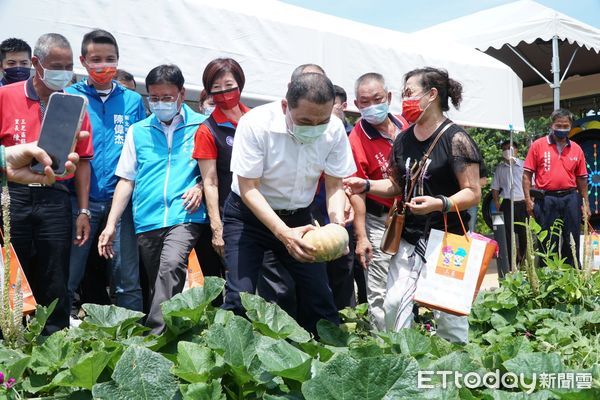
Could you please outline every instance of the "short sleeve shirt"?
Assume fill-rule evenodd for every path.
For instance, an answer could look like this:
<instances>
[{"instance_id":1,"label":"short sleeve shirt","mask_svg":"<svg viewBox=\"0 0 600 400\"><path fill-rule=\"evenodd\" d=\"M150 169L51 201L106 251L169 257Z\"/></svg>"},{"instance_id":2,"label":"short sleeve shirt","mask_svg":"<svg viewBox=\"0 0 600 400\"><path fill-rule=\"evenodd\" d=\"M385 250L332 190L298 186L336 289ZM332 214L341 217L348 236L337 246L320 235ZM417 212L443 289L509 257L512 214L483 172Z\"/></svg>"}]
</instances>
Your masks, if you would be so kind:
<instances>
[{"instance_id":1,"label":"short sleeve shirt","mask_svg":"<svg viewBox=\"0 0 600 400\"><path fill-rule=\"evenodd\" d=\"M375 180L388 178L389 168L389 160L394 140L384 136L380 133L370 124L361 118L357 123L350 134L349 138L353 154L357 169L356 176L366 179L371 179ZM400 116L396 117L390 114L389 117L399 131L404 130L409 124ZM391 208L394 200L391 198L385 198L367 194L367 198Z\"/></svg>"},{"instance_id":2,"label":"short sleeve shirt","mask_svg":"<svg viewBox=\"0 0 600 400\"><path fill-rule=\"evenodd\" d=\"M273 209L297 209L309 206L314 197L320 176L323 172L328 175L340 178L352 175L356 170L347 135L342 122L339 118L332 116L324 133L312 143L302 143L288 132L280 101L253 108L239 120L232 152L231 169L233 173L232 191L239 195L238 176L253 179L260 178L259 190Z\"/></svg>"},{"instance_id":3,"label":"short sleeve shirt","mask_svg":"<svg viewBox=\"0 0 600 400\"><path fill-rule=\"evenodd\" d=\"M0 143L6 147L21 144L32 142L38 140L39 135L41 128L43 116L40 100L35 91L33 85L33 78L5 86L0 88ZM93 158L92 130L89 119L87 111L80 130L91 132L88 138L78 141L75 148L75 152L79 154L80 159L89 159ZM56 178L62 180L69 179L70 177Z\"/></svg>"},{"instance_id":4,"label":"short sleeve shirt","mask_svg":"<svg viewBox=\"0 0 600 400\"><path fill-rule=\"evenodd\" d=\"M580 146L575 142L568 140L567 145L559 153L557 145L550 135L538 139L532 144L525 160L524 169L535 174L536 187L540 189L549 191L564 190L576 188L576 178L584 178L588 177L585 156Z\"/></svg>"},{"instance_id":5,"label":"short sleeve shirt","mask_svg":"<svg viewBox=\"0 0 600 400\"><path fill-rule=\"evenodd\" d=\"M463 128L453 123L445 132L430 154L429 163L422 171L416 182L414 193L411 197L425 195L430 196L443 195L449 197L461 190L457 177L458 173L471 164L481 164L482 158L476 145ZM418 140L414 134L414 126L409 127L394 143L392 165L392 175L397 184L406 191L408 190L407 177L407 164L414 172L417 163L421 160L439 131L447 123L451 123L448 119L425 141ZM415 244L422 237L427 237L429 228L444 230L444 220L441 212L434 212L427 215L415 215L407 211L403 236L409 243ZM459 219L455 211L447 214L448 231L457 234L463 234ZM468 214L465 210L460 213L465 227L468 222Z\"/></svg>"},{"instance_id":6,"label":"short sleeve shirt","mask_svg":"<svg viewBox=\"0 0 600 400\"><path fill-rule=\"evenodd\" d=\"M203 123L198 129L196 134L194 150L192 155L194 159L218 159L218 148L212 133L206 123ZM232 128L237 128L237 121L230 120L217 106L211 115L217 124L231 124ZM240 103L240 108L243 114L249 111L249 108Z\"/></svg>"}]
</instances>

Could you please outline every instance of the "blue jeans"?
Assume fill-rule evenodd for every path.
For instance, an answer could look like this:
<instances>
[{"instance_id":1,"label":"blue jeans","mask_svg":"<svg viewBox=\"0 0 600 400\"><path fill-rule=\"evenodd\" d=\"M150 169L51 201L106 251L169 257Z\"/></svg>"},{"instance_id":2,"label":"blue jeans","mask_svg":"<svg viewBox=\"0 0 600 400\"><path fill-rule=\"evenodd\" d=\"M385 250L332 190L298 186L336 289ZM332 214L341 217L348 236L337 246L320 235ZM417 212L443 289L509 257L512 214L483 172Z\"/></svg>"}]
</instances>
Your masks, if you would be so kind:
<instances>
[{"instance_id":1,"label":"blue jeans","mask_svg":"<svg viewBox=\"0 0 600 400\"><path fill-rule=\"evenodd\" d=\"M469 215L468 230L468 231L473 232L475 232L477 220L478 209L478 205L477 205L470 207L467 211Z\"/></svg>"},{"instance_id":2,"label":"blue jeans","mask_svg":"<svg viewBox=\"0 0 600 400\"><path fill-rule=\"evenodd\" d=\"M115 255L109 262L111 266L111 284L116 297L116 306L142 312L142 294L140 285L138 248L134 229L131 203L129 203L116 227L116 235L113 247ZM111 201L101 202L89 201L89 207L91 214L90 224L91 228L90 237L86 243L80 247L76 245L71 246L68 292L70 302L72 306L74 293L82 282L85 273L88 257L95 237L103 227L110 210ZM75 237L75 222L78 210L77 199L72 196L73 220L73 237Z\"/></svg>"},{"instance_id":3,"label":"blue jeans","mask_svg":"<svg viewBox=\"0 0 600 400\"><path fill-rule=\"evenodd\" d=\"M316 335L316 324L322 318L339 325L339 317L328 282L326 263L302 263L294 259L288 252L283 244L256 217L235 193L231 192L225 203L223 223L224 223L223 237L225 244L225 257L227 268L227 277L225 303L222 308L231 310L242 316L244 311L240 298L240 292L255 293L260 270L263 264L263 259L266 251L271 250L278 262L279 268L285 267L295 281L297 298L298 320L299 324ZM311 223L310 211L306 209L295 214L280 217L290 227L302 226Z\"/></svg>"}]
</instances>

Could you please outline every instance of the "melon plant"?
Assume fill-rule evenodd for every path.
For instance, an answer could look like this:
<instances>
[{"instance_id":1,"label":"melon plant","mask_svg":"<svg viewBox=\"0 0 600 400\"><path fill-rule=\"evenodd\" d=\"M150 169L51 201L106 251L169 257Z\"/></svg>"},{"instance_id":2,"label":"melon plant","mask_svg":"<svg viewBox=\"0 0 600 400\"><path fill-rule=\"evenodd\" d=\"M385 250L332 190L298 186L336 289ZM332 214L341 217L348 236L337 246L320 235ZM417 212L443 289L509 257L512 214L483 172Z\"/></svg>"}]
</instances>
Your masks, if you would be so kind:
<instances>
[{"instance_id":1,"label":"melon plant","mask_svg":"<svg viewBox=\"0 0 600 400\"><path fill-rule=\"evenodd\" d=\"M315 254L316 262L325 262L334 260L344 255L347 251L349 243L349 236L347 230L343 227L337 224L331 223L321 227L315 220L317 228L306 233L303 238L316 248Z\"/></svg>"}]
</instances>

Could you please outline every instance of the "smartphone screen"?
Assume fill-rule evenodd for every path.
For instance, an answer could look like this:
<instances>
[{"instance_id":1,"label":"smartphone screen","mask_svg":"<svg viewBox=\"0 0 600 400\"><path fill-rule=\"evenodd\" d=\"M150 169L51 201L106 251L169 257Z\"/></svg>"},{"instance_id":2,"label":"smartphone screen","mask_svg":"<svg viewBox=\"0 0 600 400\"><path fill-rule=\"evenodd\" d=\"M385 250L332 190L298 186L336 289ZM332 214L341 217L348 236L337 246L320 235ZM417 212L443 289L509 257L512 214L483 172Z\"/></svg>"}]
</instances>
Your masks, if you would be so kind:
<instances>
[{"instance_id":1,"label":"smartphone screen","mask_svg":"<svg viewBox=\"0 0 600 400\"><path fill-rule=\"evenodd\" d=\"M43 120L38 142L38 146L47 152L52 161L52 169L57 176L64 176L66 172L65 165L68 155L74 150L76 135L80 129L86 104L86 99L80 96L61 93L53 93L50 97ZM31 169L35 172L40 174L44 174L44 166L34 160L31 165Z\"/></svg>"}]
</instances>

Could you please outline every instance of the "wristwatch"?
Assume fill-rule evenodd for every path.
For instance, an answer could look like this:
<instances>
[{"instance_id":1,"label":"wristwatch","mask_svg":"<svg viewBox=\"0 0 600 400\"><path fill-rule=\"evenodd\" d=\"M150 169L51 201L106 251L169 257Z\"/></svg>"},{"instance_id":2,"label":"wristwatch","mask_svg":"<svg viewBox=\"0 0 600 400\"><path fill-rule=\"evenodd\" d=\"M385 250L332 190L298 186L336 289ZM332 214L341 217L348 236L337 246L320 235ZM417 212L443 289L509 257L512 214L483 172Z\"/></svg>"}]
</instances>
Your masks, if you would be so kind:
<instances>
[{"instance_id":1,"label":"wristwatch","mask_svg":"<svg viewBox=\"0 0 600 400\"><path fill-rule=\"evenodd\" d=\"M78 210L78 216L82 214L84 214L89 218L91 218L91 213L89 209L83 208Z\"/></svg>"}]
</instances>

